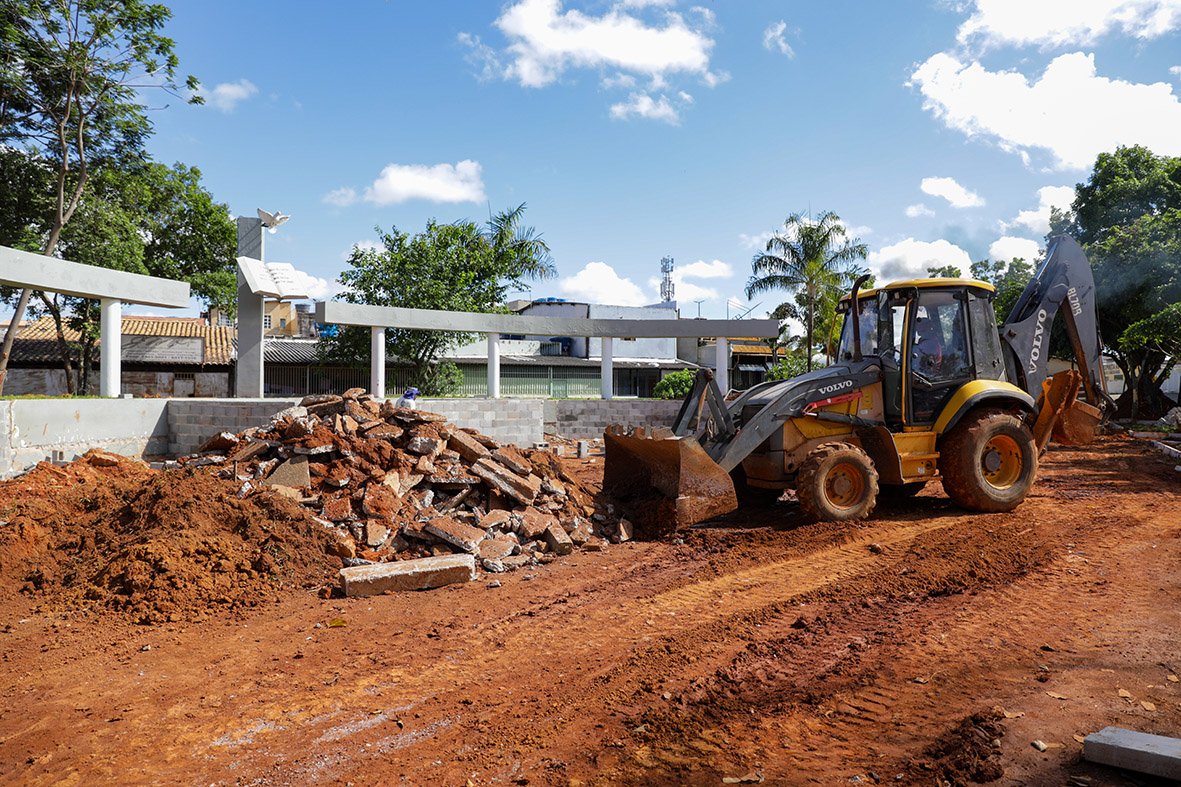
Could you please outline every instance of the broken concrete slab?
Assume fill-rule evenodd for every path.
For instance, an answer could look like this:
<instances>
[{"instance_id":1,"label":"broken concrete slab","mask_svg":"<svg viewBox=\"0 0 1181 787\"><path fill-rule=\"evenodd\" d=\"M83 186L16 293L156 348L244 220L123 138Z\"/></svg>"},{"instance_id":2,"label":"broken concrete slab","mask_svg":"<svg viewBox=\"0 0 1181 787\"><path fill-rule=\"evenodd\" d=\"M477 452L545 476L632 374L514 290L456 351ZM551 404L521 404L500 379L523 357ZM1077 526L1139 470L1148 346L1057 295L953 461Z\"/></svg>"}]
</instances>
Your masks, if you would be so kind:
<instances>
[{"instance_id":1,"label":"broken concrete slab","mask_svg":"<svg viewBox=\"0 0 1181 787\"><path fill-rule=\"evenodd\" d=\"M377 547L384 543L389 534L389 529L382 523L375 521L368 521L365 527L365 536L366 544L371 547Z\"/></svg>"},{"instance_id":2,"label":"broken concrete slab","mask_svg":"<svg viewBox=\"0 0 1181 787\"><path fill-rule=\"evenodd\" d=\"M482 517L480 521L480 527L486 530L510 522L512 517L511 512L502 509L498 509L489 512Z\"/></svg>"},{"instance_id":3,"label":"broken concrete slab","mask_svg":"<svg viewBox=\"0 0 1181 787\"><path fill-rule=\"evenodd\" d=\"M493 539L486 539L479 544L478 550L479 558L487 560L499 560L511 555L515 547L513 543L508 541Z\"/></svg>"},{"instance_id":4,"label":"broken concrete slab","mask_svg":"<svg viewBox=\"0 0 1181 787\"><path fill-rule=\"evenodd\" d=\"M263 483L269 486L284 486L303 489L311 484L307 456L297 455L278 466L266 479Z\"/></svg>"},{"instance_id":5,"label":"broken concrete slab","mask_svg":"<svg viewBox=\"0 0 1181 787\"><path fill-rule=\"evenodd\" d=\"M321 515L326 519L335 522L339 522L347 520L352 517L352 509L350 497L342 496L326 501Z\"/></svg>"},{"instance_id":6,"label":"broken concrete slab","mask_svg":"<svg viewBox=\"0 0 1181 787\"><path fill-rule=\"evenodd\" d=\"M1108 727L1086 737L1083 746L1083 758L1088 761L1174 780L1181 780L1181 739L1149 734L1116 727Z\"/></svg>"},{"instance_id":7,"label":"broken concrete slab","mask_svg":"<svg viewBox=\"0 0 1181 787\"><path fill-rule=\"evenodd\" d=\"M432 589L455 583L474 581L477 577L476 559L472 554L459 555L446 555L380 564L359 566L341 569L340 573L342 588L346 596L365 596L389 592Z\"/></svg>"},{"instance_id":8,"label":"broken concrete slab","mask_svg":"<svg viewBox=\"0 0 1181 787\"><path fill-rule=\"evenodd\" d=\"M475 552L487 534L483 530L458 521L447 516L441 516L431 519L425 526L424 530L439 539L468 552Z\"/></svg>"},{"instance_id":9,"label":"broken concrete slab","mask_svg":"<svg viewBox=\"0 0 1181 787\"><path fill-rule=\"evenodd\" d=\"M504 446L499 448L492 453L492 458L496 461L518 474L524 476L529 475L533 469L531 463L522 456L514 449L508 446Z\"/></svg>"},{"instance_id":10,"label":"broken concrete slab","mask_svg":"<svg viewBox=\"0 0 1181 787\"><path fill-rule=\"evenodd\" d=\"M490 455L489 450L463 430L452 430L448 442L448 447L456 452L465 460L469 462L475 462Z\"/></svg>"},{"instance_id":11,"label":"broken concrete slab","mask_svg":"<svg viewBox=\"0 0 1181 787\"><path fill-rule=\"evenodd\" d=\"M556 521L546 528L543 535L550 551L558 555L568 555L573 551L574 545L572 539L561 526Z\"/></svg>"},{"instance_id":12,"label":"broken concrete slab","mask_svg":"<svg viewBox=\"0 0 1181 787\"><path fill-rule=\"evenodd\" d=\"M483 458L471 466L471 472L483 479L493 488L525 505L532 505L540 488L540 479L533 477L536 481L535 485L529 480L518 475L507 468L488 458Z\"/></svg>"},{"instance_id":13,"label":"broken concrete slab","mask_svg":"<svg viewBox=\"0 0 1181 787\"><path fill-rule=\"evenodd\" d=\"M209 451L224 452L236 447L240 442L238 437L234 433L227 431L220 431L203 443L198 449L198 453L203 453Z\"/></svg>"},{"instance_id":14,"label":"broken concrete slab","mask_svg":"<svg viewBox=\"0 0 1181 787\"><path fill-rule=\"evenodd\" d=\"M540 538L549 526L557 524L557 519L553 515L544 513L532 508L521 513L521 523L519 532L523 540L530 540Z\"/></svg>"},{"instance_id":15,"label":"broken concrete slab","mask_svg":"<svg viewBox=\"0 0 1181 787\"><path fill-rule=\"evenodd\" d=\"M438 439L425 436L413 437L406 445L406 450L413 454L432 456L436 454L438 450L441 450Z\"/></svg>"}]
</instances>

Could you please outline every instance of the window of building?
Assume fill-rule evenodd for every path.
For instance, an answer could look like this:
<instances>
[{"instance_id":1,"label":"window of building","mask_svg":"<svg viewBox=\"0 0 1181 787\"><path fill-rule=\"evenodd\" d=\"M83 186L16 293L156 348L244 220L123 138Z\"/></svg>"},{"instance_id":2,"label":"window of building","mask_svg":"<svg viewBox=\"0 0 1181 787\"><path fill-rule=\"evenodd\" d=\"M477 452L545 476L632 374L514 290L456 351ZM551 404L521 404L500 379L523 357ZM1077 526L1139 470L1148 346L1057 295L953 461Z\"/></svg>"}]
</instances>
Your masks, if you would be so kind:
<instances>
[{"instance_id":1,"label":"window of building","mask_svg":"<svg viewBox=\"0 0 1181 787\"><path fill-rule=\"evenodd\" d=\"M280 330L282 330L286 328L287 321L286 318L280 318L279 321L279 326Z\"/></svg>"},{"instance_id":2,"label":"window of building","mask_svg":"<svg viewBox=\"0 0 1181 787\"><path fill-rule=\"evenodd\" d=\"M271 329L272 325L272 319L270 315L265 315L263 319L263 325L264 329Z\"/></svg>"}]
</instances>

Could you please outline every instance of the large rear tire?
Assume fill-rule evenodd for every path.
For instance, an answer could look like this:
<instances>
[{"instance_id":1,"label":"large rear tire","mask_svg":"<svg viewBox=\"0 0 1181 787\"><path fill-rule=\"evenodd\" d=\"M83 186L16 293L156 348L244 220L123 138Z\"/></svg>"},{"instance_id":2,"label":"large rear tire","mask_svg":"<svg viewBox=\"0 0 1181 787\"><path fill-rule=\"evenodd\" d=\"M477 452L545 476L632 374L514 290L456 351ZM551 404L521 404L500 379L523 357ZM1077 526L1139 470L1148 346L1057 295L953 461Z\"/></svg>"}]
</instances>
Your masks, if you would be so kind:
<instances>
[{"instance_id":1,"label":"large rear tire","mask_svg":"<svg viewBox=\"0 0 1181 787\"><path fill-rule=\"evenodd\" d=\"M955 503L968 509L986 512L1003 512L1013 510L1024 500L1036 477L1037 463L1036 447L1030 431L1019 418L1007 412L995 409L979 409L969 414L944 438L940 448L939 466L944 490Z\"/></svg>"},{"instance_id":2,"label":"large rear tire","mask_svg":"<svg viewBox=\"0 0 1181 787\"><path fill-rule=\"evenodd\" d=\"M802 511L810 521L854 521L866 518L872 511L876 503L878 491L878 474L870 458L864 451L848 443L834 442L820 445L809 453L802 464L797 477L797 495Z\"/></svg>"}]
</instances>

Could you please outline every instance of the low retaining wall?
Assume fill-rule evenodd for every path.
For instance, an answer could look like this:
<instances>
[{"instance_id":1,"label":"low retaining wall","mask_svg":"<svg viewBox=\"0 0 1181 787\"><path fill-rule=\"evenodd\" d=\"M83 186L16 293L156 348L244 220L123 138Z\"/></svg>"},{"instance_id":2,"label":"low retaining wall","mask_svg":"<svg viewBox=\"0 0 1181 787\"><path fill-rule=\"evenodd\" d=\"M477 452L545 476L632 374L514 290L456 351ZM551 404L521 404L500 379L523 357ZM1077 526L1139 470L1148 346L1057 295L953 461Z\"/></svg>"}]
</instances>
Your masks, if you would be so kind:
<instances>
[{"instance_id":1,"label":"low retaining wall","mask_svg":"<svg viewBox=\"0 0 1181 787\"><path fill-rule=\"evenodd\" d=\"M11 477L60 451L67 460L95 447L127 456L166 455L169 450L168 399L45 399L0 401L0 478Z\"/></svg>"},{"instance_id":2,"label":"low retaining wall","mask_svg":"<svg viewBox=\"0 0 1181 787\"><path fill-rule=\"evenodd\" d=\"M174 399L61 399L0 401L0 478L11 477L60 451L68 461L94 447L134 457L179 455L195 452L209 437L221 430L236 432L266 423L274 413L299 402L299 398L235 399L180 398ZM418 407L441 414L459 426L470 427L501 442L527 447L544 440L544 432L554 432L570 439L599 439L608 423L670 426L680 404L676 401L636 400L557 400L507 399L421 399Z\"/></svg>"},{"instance_id":3,"label":"low retaining wall","mask_svg":"<svg viewBox=\"0 0 1181 787\"><path fill-rule=\"evenodd\" d=\"M606 427L612 424L642 425L652 427L672 425L681 404L681 400L633 400L621 399L599 400L551 400L546 404L553 407L553 421L547 425L547 429L569 439L592 439L601 438Z\"/></svg>"}]
</instances>

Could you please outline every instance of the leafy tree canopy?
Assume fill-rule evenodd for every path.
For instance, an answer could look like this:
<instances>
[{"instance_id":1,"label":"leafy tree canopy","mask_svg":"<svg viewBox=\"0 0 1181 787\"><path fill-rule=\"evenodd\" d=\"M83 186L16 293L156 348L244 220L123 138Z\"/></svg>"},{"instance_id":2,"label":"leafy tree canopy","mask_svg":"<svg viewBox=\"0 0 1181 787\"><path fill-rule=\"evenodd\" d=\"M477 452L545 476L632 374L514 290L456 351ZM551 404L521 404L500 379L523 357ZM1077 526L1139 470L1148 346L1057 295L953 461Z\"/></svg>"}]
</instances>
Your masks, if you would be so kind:
<instances>
[{"instance_id":1,"label":"leafy tree canopy","mask_svg":"<svg viewBox=\"0 0 1181 787\"><path fill-rule=\"evenodd\" d=\"M339 281L348 288L338 298L350 303L467 312L501 312L508 291L522 288L524 280L551 277L555 272L547 245L533 228L521 225L525 205L494 215L483 227L467 219L445 225L431 219L422 233L411 235L392 227L388 233L377 227L381 249L354 248ZM390 329L386 331L388 356L412 365L415 385L429 395L447 395L457 384L453 369L439 360L447 351L475 337L463 333ZM369 332L351 326L321 338L320 354L323 359L355 365L369 364Z\"/></svg>"},{"instance_id":2,"label":"leafy tree canopy","mask_svg":"<svg viewBox=\"0 0 1181 787\"><path fill-rule=\"evenodd\" d=\"M670 373L661 378L654 388L654 397L660 399L684 399L691 393L696 377L696 370L682 369Z\"/></svg>"}]
</instances>

